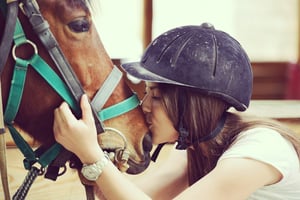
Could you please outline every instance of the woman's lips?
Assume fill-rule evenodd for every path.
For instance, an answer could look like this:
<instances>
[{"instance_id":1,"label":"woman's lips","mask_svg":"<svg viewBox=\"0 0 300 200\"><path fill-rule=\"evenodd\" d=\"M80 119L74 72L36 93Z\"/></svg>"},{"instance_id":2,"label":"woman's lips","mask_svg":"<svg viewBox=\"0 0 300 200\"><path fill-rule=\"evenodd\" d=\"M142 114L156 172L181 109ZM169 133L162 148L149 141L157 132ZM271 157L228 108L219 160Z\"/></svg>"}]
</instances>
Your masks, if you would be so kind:
<instances>
[{"instance_id":1,"label":"woman's lips","mask_svg":"<svg viewBox=\"0 0 300 200\"><path fill-rule=\"evenodd\" d=\"M148 127L151 127L152 126L152 122L151 121L147 119L146 122Z\"/></svg>"}]
</instances>

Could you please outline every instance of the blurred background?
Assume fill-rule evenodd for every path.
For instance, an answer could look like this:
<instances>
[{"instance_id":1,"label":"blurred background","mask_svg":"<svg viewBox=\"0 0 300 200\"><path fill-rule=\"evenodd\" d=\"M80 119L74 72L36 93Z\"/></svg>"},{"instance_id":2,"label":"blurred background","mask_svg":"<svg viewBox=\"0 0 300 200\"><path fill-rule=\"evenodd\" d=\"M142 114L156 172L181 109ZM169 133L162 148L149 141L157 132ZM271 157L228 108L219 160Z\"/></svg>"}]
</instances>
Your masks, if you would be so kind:
<instances>
[{"instance_id":1,"label":"blurred background","mask_svg":"<svg viewBox=\"0 0 300 200\"><path fill-rule=\"evenodd\" d=\"M239 41L248 54L252 62L254 77L253 95L251 99L300 99L300 33L300 16L299 12L300 8L300 0L183 0L133 0L121 1L101 0L100 16L100 20L97 24L100 32L101 38L110 56L117 65L123 62L139 60L146 46L158 35L174 27L186 25L199 25L206 21L213 24L216 29L220 29L228 33ZM143 86L136 85L136 90L143 90Z\"/></svg>"}]
</instances>

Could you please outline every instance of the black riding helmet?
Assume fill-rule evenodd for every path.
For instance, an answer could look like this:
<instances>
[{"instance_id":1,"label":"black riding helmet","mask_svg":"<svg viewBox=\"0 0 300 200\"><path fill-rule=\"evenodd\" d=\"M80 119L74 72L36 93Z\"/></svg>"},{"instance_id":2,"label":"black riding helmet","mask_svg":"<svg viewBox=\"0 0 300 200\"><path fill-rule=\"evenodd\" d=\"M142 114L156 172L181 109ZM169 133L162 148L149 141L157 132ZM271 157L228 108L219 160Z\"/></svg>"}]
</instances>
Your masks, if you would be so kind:
<instances>
[{"instance_id":1,"label":"black riding helmet","mask_svg":"<svg viewBox=\"0 0 300 200\"><path fill-rule=\"evenodd\" d=\"M199 92L207 93L222 99L239 111L243 111L247 109L251 97L253 76L250 62L246 53L239 43L227 33L217 30L210 24L206 23L199 26L184 26L169 30L157 37L154 41L150 43L142 57L140 62L121 64L125 71L130 75L138 79L146 81L172 84L195 88L199 89Z\"/></svg>"},{"instance_id":2,"label":"black riding helmet","mask_svg":"<svg viewBox=\"0 0 300 200\"><path fill-rule=\"evenodd\" d=\"M252 71L249 59L239 42L226 33L215 29L212 25L205 23L199 26L185 26L172 29L158 36L147 48L140 62L122 64L122 66L129 76L145 81L163 83L178 85L194 88L205 94L208 94L220 98L239 111L245 111L249 105L252 89ZM222 129L225 123L226 117L226 113L224 113L214 130L210 133L196 141L188 141L189 130L184 127L182 116L177 127L179 134L176 147L178 149L186 149L189 145L207 141L215 137ZM155 161L161 149L164 144L160 144L153 154L151 159Z\"/></svg>"}]
</instances>

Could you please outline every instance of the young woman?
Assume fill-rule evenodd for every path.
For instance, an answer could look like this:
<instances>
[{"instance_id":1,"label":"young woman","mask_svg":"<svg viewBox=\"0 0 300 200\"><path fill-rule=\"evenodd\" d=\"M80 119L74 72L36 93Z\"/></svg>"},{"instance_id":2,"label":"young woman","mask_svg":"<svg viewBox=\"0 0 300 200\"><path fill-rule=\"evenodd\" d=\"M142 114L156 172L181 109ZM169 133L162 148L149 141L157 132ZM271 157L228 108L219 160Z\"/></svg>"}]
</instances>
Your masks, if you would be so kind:
<instances>
[{"instance_id":1,"label":"young woman","mask_svg":"<svg viewBox=\"0 0 300 200\"><path fill-rule=\"evenodd\" d=\"M77 120L71 112L67 104L63 103L55 112L54 132L56 140L69 150L75 153L83 163L89 165L98 162L100 169L95 179L97 185L107 199L180 199L239 200L243 199L274 200L295 200L300 198L300 140L289 130L273 121L247 117L241 115L236 112L228 112L229 107L233 107L238 111L245 111L249 104L252 88L252 74L250 62L244 50L234 38L206 23L199 26L186 26L173 29L159 36L149 45L140 62L124 64L123 67L130 76L147 82L145 96L142 102L142 106L152 134L153 144L162 144L168 142L176 142L176 146L168 159L160 168L145 176L135 184L126 179L107 158L97 142L97 137L92 114L87 97L83 96L81 101L82 119ZM89 178L84 169L83 175Z\"/></svg>"}]
</instances>

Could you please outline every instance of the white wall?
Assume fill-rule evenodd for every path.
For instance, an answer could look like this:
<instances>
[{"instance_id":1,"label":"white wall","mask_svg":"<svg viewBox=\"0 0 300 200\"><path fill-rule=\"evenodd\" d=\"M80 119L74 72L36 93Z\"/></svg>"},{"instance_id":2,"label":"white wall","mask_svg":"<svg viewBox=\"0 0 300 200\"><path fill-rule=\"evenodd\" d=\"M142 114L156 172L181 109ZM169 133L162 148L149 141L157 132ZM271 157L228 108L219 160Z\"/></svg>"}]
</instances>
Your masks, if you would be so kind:
<instances>
[{"instance_id":1,"label":"white wall","mask_svg":"<svg viewBox=\"0 0 300 200\"><path fill-rule=\"evenodd\" d=\"M238 40L248 53L251 60L256 61L296 61L298 53L298 10L298 5L299 0L183 0L154 0L155 6L155 17L154 22L153 35L156 36L162 32L172 27L190 24L200 24L203 22L209 22L213 24L216 29L220 29L227 32Z\"/></svg>"},{"instance_id":2,"label":"white wall","mask_svg":"<svg viewBox=\"0 0 300 200\"><path fill-rule=\"evenodd\" d=\"M234 9L234 0L170 0L154 0L154 13L153 36L155 37L161 33L169 29L177 26L188 25L199 25L204 22L208 22L214 25L216 29L221 29L227 32L232 32L235 26L234 21L235 12Z\"/></svg>"},{"instance_id":3,"label":"white wall","mask_svg":"<svg viewBox=\"0 0 300 200\"><path fill-rule=\"evenodd\" d=\"M100 5L98 5L97 14L97 24L101 39L107 51L112 58L125 58L138 57L143 50L142 39L141 27L142 21L142 2L144 1L138 0L94 0L100 2Z\"/></svg>"},{"instance_id":4,"label":"white wall","mask_svg":"<svg viewBox=\"0 0 300 200\"><path fill-rule=\"evenodd\" d=\"M204 22L211 22L216 28L227 32L238 40L248 53L251 61L296 61L298 54L298 4L299 0L154 0L153 38L171 28L184 25L198 25ZM101 0L101 20L99 23L99 29L103 42L112 58L133 58L137 59L141 55L142 51L141 22L142 24L142 0Z\"/></svg>"},{"instance_id":5,"label":"white wall","mask_svg":"<svg viewBox=\"0 0 300 200\"><path fill-rule=\"evenodd\" d=\"M297 61L298 51L298 41L299 35L298 31L299 22L298 7L299 0L236 0L235 24L236 24L235 34L244 45L252 59L253 60L258 60L293 61Z\"/></svg>"}]
</instances>

